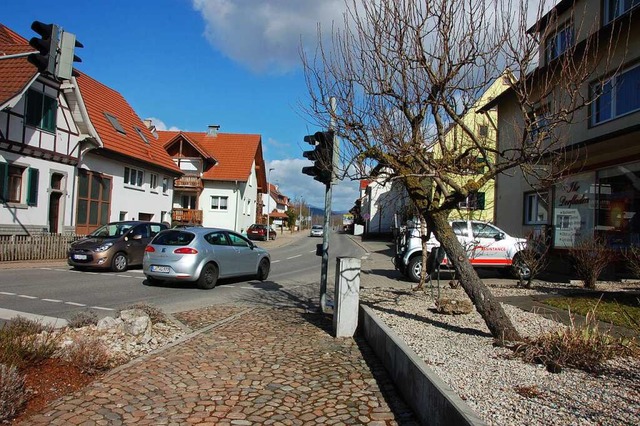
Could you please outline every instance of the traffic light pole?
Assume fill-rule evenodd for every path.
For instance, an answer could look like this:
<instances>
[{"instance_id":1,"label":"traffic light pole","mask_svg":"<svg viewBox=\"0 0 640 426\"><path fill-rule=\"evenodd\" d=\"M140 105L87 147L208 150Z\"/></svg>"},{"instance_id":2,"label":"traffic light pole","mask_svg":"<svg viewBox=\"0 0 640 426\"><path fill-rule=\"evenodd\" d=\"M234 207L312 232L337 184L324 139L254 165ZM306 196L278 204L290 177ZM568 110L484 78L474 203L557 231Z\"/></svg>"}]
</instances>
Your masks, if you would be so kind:
<instances>
[{"instance_id":1,"label":"traffic light pole","mask_svg":"<svg viewBox=\"0 0 640 426\"><path fill-rule=\"evenodd\" d=\"M323 227L323 235L322 254L321 271L320 294L320 304L321 312L326 313L327 299L328 262L329 260L328 249L329 235L331 211L332 184L330 183L326 185L325 194L324 220Z\"/></svg>"}]
</instances>

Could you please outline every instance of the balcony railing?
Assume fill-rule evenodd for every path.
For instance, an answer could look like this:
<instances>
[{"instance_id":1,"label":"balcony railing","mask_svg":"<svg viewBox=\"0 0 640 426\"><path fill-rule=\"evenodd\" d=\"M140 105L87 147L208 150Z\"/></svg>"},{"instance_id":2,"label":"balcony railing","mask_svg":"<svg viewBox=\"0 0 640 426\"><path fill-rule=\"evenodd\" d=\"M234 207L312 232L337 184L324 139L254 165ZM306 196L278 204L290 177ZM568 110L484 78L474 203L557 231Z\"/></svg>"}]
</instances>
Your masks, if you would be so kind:
<instances>
[{"instance_id":1,"label":"balcony railing","mask_svg":"<svg viewBox=\"0 0 640 426\"><path fill-rule=\"evenodd\" d=\"M172 212L172 222L176 222L182 224L202 224L202 210L188 209L174 208Z\"/></svg>"},{"instance_id":2,"label":"balcony railing","mask_svg":"<svg viewBox=\"0 0 640 426\"><path fill-rule=\"evenodd\" d=\"M203 184L202 179L198 176L183 176L174 180L174 188L181 189L196 189L200 190L203 189Z\"/></svg>"}]
</instances>

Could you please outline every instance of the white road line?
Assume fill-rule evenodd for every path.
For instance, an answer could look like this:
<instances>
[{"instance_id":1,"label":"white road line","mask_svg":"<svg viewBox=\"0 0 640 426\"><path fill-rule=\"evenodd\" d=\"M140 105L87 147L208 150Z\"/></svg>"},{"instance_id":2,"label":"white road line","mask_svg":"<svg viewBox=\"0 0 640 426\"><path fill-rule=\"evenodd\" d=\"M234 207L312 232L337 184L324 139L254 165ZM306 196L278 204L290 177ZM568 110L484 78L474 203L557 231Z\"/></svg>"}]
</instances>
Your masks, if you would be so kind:
<instances>
[{"instance_id":1,"label":"white road line","mask_svg":"<svg viewBox=\"0 0 640 426\"><path fill-rule=\"evenodd\" d=\"M16 293L6 292L0 292L1 295L5 295L14 296L16 295Z\"/></svg>"},{"instance_id":2,"label":"white road line","mask_svg":"<svg viewBox=\"0 0 640 426\"><path fill-rule=\"evenodd\" d=\"M96 306L92 306L91 309L94 309L108 311L113 311L116 309L103 307Z\"/></svg>"},{"instance_id":3,"label":"white road line","mask_svg":"<svg viewBox=\"0 0 640 426\"><path fill-rule=\"evenodd\" d=\"M19 297L29 299L38 299L38 297L26 295L16 295Z\"/></svg>"},{"instance_id":4,"label":"white road line","mask_svg":"<svg viewBox=\"0 0 640 426\"><path fill-rule=\"evenodd\" d=\"M316 253L316 250L311 250L313 251L309 251L309 253Z\"/></svg>"},{"instance_id":5,"label":"white road line","mask_svg":"<svg viewBox=\"0 0 640 426\"><path fill-rule=\"evenodd\" d=\"M295 256L289 257L285 260L288 260L300 257L303 255L297 255Z\"/></svg>"},{"instance_id":6,"label":"white road line","mask_svg":"<svg viewBox=\"0 0 640 426\"><path fill-rule=\"evenodd\" d=\"M119 277L130 278L135 278L132 276L128 275L124 275L116 274L115 276Z\"/></svg>"},{"instance_id":7,"label":"white road line","mask_svg":"<svg viewBox=\"0 0 640 426\"><path fill-rule=\"evenodd\" d=\"M62 300L52 299L40 299L43 301L56 303L60 303L64 302Z\"/></svg>"},{"instance_id":8,"label":"white road line","mask_svg":"<svg viewBox=\"0 0 640 426\"><path fill-rule=\"evenodd\" d=\"M72 302L64 302L65 304L74 306L78 306L83 307L88 305L80 303Z\"/></svg>"},{"instance_id":9,"label":"white road line","mask_svg":"<svg viewBox=\"0 0 640 426\"><path fill-rule=\"evenodd\" d=\"M275 260L271 262L272 264L275 263L281 262L281 260Z\"/></svg>"}]
</instances>

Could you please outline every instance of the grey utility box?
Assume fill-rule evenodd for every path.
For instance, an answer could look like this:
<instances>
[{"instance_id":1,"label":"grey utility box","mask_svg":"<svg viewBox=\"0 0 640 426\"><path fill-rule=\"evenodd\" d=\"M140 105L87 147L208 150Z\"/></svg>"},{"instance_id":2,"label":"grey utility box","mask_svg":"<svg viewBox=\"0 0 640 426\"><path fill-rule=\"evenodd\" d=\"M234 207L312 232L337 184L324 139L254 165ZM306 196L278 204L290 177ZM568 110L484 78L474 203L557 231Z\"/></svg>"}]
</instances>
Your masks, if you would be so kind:
<instances>
[{"instance_id":1,"label":"grey utility box","mask_svg":"<svg viewBox=\"0 0 640 426\"><path fill-rule=\"evenodd\" d=\"M346 257L337 257L336 269L333 322L333 326L335 337L352 337L356 330L358 323L359 299L360 280L361 260L358 258Z\"/></svg>"}]
</instances>

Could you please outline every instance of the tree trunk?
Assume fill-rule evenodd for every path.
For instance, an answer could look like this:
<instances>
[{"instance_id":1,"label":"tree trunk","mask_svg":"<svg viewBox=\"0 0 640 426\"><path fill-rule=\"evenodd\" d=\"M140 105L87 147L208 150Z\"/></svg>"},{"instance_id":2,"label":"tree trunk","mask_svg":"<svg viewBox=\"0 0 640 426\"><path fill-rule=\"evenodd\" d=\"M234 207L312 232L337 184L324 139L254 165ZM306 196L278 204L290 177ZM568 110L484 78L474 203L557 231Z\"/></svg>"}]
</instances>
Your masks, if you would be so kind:
<instances>
[{"instance_id":1,"label":"tree trunk","mask_svg":"<svg viewBox=\"0 0 640 426\"><path fill-rule=\"evenodd\" d=\"M446 212L431 213L427 212L425 218L432 226L433 233L445 251L458 276L461 285L483 318L492 335L500 343L507 341L519 341L521 338L500 304L481 280L469 260L467 254L457 238L448 222Z\"/></svg>"}]
</instances>

